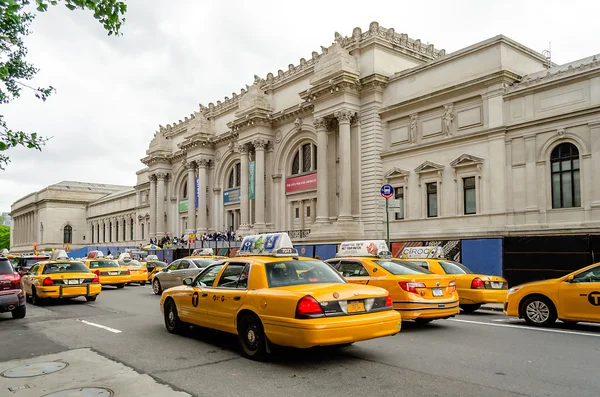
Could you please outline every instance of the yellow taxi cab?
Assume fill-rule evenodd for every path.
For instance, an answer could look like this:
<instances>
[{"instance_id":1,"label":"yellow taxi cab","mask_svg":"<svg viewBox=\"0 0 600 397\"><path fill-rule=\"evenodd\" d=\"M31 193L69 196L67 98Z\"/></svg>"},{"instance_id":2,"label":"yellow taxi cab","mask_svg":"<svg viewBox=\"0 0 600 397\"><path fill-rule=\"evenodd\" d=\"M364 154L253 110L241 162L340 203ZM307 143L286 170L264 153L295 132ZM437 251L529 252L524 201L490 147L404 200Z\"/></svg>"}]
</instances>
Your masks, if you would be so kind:
<instances>
[{"instance_id":1,"label":"yellow taxi cab","mask_svg":"<svg viewBox=\"0 0 600 397\"><path fill-rule=\"evenodd\" d=\"M526 283L510 288L504 306L504 313L508 316L513 316L525 319L528 324L536 326L550 326L558 319L566 323L589 322L600 323L600 262L569 274L560 278Z\"/></svg>"},{"instance_id":2,"label":"yellow taxi cab","mask_svg":"<svg viewBox=\"0 0 600 397\"><path fill-rule=\"evenodd\" d=\"M133 260L128 252L119 255L117 261L119 266L124 270L129 270L130 274L130 282L127 284L136 283L142 286L148 282L148 271L146 267L142 265L139 261Z\"/></svg>"},{"instance_id":3,"label":"yellow taxi cab","mask_svg":"<svg viewBox=\"0 0 600 397\"><path fill-rule=\"evenodd\" d=\"M351 283L370 285L386 289L392 296L394 309L400 312L403 320L413 320L418 323L427 323L437 319L445 319L453 317L459 313L459 298L456 288L456 283L451 277L437 275L419 266L409 262L393 258L385 241L381 240L357 241L341 243L335 258L325 261L335 268Z\"/></svg>"},{"instance_id":4,"label":"yellow taxi cab","mask_svg":"<svg viewBox=\"0 0 600 397\"><path fill-rule=\"evenodd\" d=\"M147 255L145 261L141 262L142 266L146 267L148 276L147 281L151 283L154 275L158 272L167 267L167 263L159 260L158 255Z\"/></svg>"},{"instance_id":5,"label":"yellow taxi cab","mask_svg":"<svg viewBox=\"0 0 600 397\"><path fill-rule=\"evenodd\" d=\"M401 327L401 315L393 310L391 295L386 290L373 286L350 284L331 266L319 260L299 257L287 233L272 233L245 237L236 257L216 261L195 277L184 279L183 285L165 290L161 296L160 305L167 330L172 333L180 332L190 324L214 329L237 335L244 355L252 359L259 359L271 352L274 345L302 348L330 345L345 345L360 341L397 334Z\"/></svg>"},{"instance_id":6,"label":"yellow taxi cab","mask_svg":"<svg viewBox=\"0 0 600 397\"><path fill-rule=\"evenodd\" d=\"M469 268L458 262L450 260L444 259L442 247L436 246L428 247L407 247L403 249L400 258L416 264L436 274L449 276L453 278L455 282L459 297L459 305L461 310L465 313L471 313L479 309L483 304L496 303L503 304L505 300L508 290L508 283L504 278L497 276L474 274Z\"/></svg>"},{"instance_id":7,"label":"yellow taxi cab","mask_svg":"<svg viewBox=\"0 0 600 397\"><path fill-rule=\"evenodd\" d=\"M87 257L82 260L88 268L95 274L99 276L100 285L116 286L118 288L123 288L127 283L131 282L130 269L123 270L116 261L106 258L101 251L90 251Z\"/></svg>"},{"instance_id":8,"label":"yellow taxi cab","mask_svg":"<svg viewBox=\"0 0 600 397\"><path fill-rule=\"evenodd\" d=\"M68 298L85 297L87 301L95 301L102 289L98 275L94 274L90 270L83 262L70 260L64 250L57 250L52 255L49 260L47 260L35 263L32 267L22 278L24 292L27 298L31 298L33 305L39 305L43 299L50 298L57 299Z\"/></svg>"}]
</instances>

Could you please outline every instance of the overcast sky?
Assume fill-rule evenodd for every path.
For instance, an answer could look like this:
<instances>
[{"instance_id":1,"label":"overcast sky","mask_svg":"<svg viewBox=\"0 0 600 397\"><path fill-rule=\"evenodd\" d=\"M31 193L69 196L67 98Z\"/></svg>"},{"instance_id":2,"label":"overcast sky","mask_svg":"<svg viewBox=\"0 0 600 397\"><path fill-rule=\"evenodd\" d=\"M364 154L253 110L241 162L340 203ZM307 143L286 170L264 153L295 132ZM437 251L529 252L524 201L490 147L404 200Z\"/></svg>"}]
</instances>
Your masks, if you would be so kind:
<instances>
[{"instance_id":1,"label":"overcast sky","mask_svg":"<svg viewBox=\"0 0 600 397\"><path fill-rule=\"evenodd\" d=\"M584 1L525 0L383 1L266 1L128 0L128 11L122 37L109 37L88 11L69 12L62 4L37 17L33 24L33 33L27 40L29 59L41 70L34 82L36 86L52 85L58 90L47 102L41 102L28 93L0 110L12 128L53 137L41 152L17 148L8 152L12 160L6 171L0 171L0 212L10 210L11 204L24 195L63 180L135 185L136 171L144 167L140 161L158 125L176 122L195 111L200 103L216 102L252 83L255 74L263 77L311 55L312 51L331 44L336 31L348 37L356 25L367 31L370 22L378 21L381 25L451 52L499 34L503 34L539 52L548 48L548 42L552 42L552 61L565 63L600 52L597 18L600 13L600 2Z\"/></svg>"}]
</instances>

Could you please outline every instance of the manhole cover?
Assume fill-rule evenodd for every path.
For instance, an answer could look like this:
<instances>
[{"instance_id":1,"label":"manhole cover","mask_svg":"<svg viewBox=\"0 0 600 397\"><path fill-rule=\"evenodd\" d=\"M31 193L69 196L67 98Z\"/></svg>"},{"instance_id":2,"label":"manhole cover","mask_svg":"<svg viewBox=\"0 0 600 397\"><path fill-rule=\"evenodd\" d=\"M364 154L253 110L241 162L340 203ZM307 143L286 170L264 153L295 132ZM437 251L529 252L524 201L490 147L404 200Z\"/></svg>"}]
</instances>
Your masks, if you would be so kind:
<instances>
[{"instance_id":1,"label":"manhole cover","mask_svg":"<svg viewBox=\"0 0 600 397\"><path fill-rule=\"evenodd\" d=\"M70 389L52 393L44 395L43 397L112 397L114 393L110 390L105 388L77 388L75 389Z\"/></svg>"},{"instance_id":2,"label":"manhole cover","mask_svg":"<svg viewBox=\"0 0 600 397\"><path fill-rule=\"evenodd\" d=\"M69 365L67 363L58 361L52 362L45 362L30 364L12 368L5 371L1 374L3 377L10 378L24 378L31 377L53 373L61 370L67 367Z\"/></svg>"}]
</instances>

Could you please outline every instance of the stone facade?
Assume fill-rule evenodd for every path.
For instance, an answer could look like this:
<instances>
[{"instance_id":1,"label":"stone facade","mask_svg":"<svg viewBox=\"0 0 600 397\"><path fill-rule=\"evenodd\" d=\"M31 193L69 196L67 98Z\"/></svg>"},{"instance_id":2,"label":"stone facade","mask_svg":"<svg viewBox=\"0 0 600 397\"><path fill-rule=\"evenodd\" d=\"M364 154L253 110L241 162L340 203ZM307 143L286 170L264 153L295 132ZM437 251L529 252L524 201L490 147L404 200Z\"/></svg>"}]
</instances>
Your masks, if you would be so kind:
<instances>
[{"instance_id":1,"label":"stone facade","mask_svg":"<svg viewBox=\"0 0 600 397\"><path fill-rule=\"evenodd\" d=\"M385 216L379 191L384 182L395 186L398 211L391 214L391 238L397 240L499 236L514 234L562 234L597 232L600 226L600 175L600 135L600 60L595 56L561 66L552 64L544 56L502 35L449 54L373 22L365 32L356 27L349 38L335 33L335 42L284 70L255 77L253 84L197 111L177 123L160 126L151 142L133 190L88 205L87 229L110 216L133 226L136 240L195 232L234 230L240 235L272 231L288 231L296 241L319 242L384 237Z\"/></svg>"}]
</instances>

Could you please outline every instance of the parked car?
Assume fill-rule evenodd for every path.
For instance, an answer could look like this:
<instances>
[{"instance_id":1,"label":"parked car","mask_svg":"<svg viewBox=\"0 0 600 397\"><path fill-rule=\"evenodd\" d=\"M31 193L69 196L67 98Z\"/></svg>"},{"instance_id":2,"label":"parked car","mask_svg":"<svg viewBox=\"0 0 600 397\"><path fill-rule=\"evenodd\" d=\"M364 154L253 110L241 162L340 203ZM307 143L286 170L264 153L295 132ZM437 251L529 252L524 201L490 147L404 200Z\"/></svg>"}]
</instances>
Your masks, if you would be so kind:
<instances>
[{"instance_id":1,"label":"parked car","mask_svg":"<svg viewBox=\"0 0 600 397\"><path fill-rule=\"evenodd\" d=\"M26 314L26 307L25 298L22 287L21 276L13 267L10 261L6 258L0 256L0 313L11 312L13 318L18 319L24 318Z\"/></svg>"}]
</instances>

